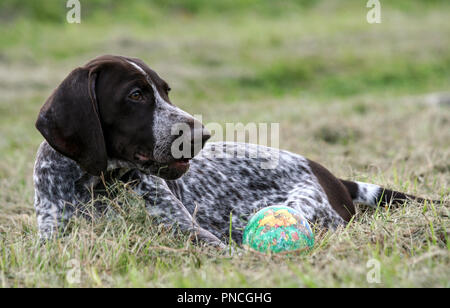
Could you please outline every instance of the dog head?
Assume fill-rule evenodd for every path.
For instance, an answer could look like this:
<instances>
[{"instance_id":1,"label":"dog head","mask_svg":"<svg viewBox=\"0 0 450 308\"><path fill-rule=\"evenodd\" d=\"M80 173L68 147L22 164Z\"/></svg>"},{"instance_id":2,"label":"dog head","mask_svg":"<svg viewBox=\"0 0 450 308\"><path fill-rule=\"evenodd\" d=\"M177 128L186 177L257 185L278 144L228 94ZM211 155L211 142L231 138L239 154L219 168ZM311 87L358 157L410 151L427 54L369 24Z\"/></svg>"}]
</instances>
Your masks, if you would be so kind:
<instances>
[{"instance_id":1,"label":"dog head","mask_svg":"<svg viewBox=\"0 0 450 308\"><path fill-rule=\"evenodd\" d=\"M182 176L189 169L189 159L195 156L201 149L210 136L209 132L193 117L172 104L169 98L170 86L144 63L138 59L115 56L101 56L74 70L66 77L47 100L39 114L36 126L50 145L60 153L76 161L86 172L98 176L107 169L108 160L115 159L127 162L140 169L169 180Z\"/></svg>"}]
</instances>

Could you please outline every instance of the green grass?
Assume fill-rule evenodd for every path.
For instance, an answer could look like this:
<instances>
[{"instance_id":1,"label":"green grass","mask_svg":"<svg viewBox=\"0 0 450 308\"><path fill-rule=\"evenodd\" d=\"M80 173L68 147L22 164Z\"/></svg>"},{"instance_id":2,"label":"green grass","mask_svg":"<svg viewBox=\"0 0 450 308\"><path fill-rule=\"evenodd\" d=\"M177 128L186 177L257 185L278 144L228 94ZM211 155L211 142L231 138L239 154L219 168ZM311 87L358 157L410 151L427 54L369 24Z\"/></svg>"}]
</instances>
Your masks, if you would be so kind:
<instances>
[{"instance_id":1,"label":"green grass","mask_svg":"<svg viewBox=\"0 0 450 308\"><path fill-rule=\"evenodd\" d=\"M76 26L65 23L65 7L55 0L25 6L18 1L4 0L0 5L0 286L45 286L271 287L365 286L374 287L450 287L448 203L450 171L450 111L448 105L428 105L430 93L450 92L450 26L448 1L382 1L382 24L370 25L365 22L366 7L359 1L291 1L283 2L247 0L241 1L172 0L152 1L129 0L125 6L119 1L91 1L82 7L82 23ZM143 201L120 182L112 187L119 195L109 202L113 208L120 201L126 205L115 216L99 218L93 223L80 219L73 221L67 237L43 246L39 245L33 206L32 168L37 147L43 139L33 126L38 110L50 93L72 68L104 53L141 57L172 85L172 102L193 114L202 114L204 122L280 122L280 146L322 163L339 177L367 181L426 197L446 200L447 204L421 205L412 202L398 209L358 209L358 214L348 228L328 233L317 230L316 247L307 255L263 256L246 251L233 256L202 245L192 245L187 236L154 224L143 209ZM381 284L369 284L366 279L368 261L373 258L381 263ZM80 265L80 284L71 284L65 279L72 271L72 261Z\"/></svg>"}]
</instances>

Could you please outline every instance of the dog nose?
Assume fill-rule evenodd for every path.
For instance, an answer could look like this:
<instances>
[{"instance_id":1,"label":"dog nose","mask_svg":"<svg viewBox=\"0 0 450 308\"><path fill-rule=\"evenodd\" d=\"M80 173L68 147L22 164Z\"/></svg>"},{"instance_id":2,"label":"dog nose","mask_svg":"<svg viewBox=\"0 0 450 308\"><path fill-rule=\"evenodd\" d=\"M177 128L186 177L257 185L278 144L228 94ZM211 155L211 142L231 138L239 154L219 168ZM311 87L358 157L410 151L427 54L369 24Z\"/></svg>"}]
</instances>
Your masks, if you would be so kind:
<instances>
[{"instance_id":1,"label":"dog nose","mask_svg":"<svg viewBox=\"0 0 450 308\"><path fill-rule=\"evenodd\" d=\"M196 156L203 148L205 144L211 137L211 133L199 122L194 121L189 125L191 130L180 129L178 134L174 135L175 148L171 150L176 152L172 152L173 157L178 159L181 158L186 159L190 159Z\"/></svg>"}]
</instances>

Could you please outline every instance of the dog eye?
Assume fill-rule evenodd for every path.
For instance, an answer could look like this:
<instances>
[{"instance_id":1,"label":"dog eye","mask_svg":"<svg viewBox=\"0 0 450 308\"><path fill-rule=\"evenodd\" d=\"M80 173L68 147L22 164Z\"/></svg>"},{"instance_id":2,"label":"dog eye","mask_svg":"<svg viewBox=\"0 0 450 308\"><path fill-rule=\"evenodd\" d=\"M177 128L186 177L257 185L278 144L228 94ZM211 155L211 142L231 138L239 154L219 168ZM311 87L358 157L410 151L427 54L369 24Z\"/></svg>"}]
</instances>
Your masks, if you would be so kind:
<instances>
[{"instance_id":1,"label":"dog eye","mask_svg":"<svg viewBox=\"0 0 450 308\"><path fill-rule=\"evenodd\" d=\"M129 98L135 101L141 101L143 98L142 92L139 90L135 90L137 91L133 91L129 96Z\"/></svg>"}]
</instances>

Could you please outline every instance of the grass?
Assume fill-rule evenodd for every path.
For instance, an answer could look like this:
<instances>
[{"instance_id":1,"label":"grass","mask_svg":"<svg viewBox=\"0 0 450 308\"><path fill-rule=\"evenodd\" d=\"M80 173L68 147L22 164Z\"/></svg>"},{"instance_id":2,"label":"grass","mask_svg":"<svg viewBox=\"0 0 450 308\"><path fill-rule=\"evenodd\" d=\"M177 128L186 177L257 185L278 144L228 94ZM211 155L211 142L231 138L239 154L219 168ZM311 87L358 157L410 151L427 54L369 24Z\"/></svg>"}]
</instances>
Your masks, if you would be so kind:
<instances>
[{"instance_id":1,"label":"grass","mask_svg":"<svg viewBox=\"0 0 450 308\"><path fill-rule=\"evenodd\" d=\"M444 1L397 1L383 4L382 24L370 25L365 22L366 7L356 1L300 1L274 6L273 1L244 1L231 5L227 0L213 1L127 1L127 7L116 1L91 1L84 9L80 26L64 23L65 8L47 0L45 5L23 7L19 2L7 0L0 5L0 248L0 285L6 287L108 286L193 287L326 287L340 286L397 287L450 287L448 198L449 194L450 114L448 105L429 105L429 93L450 92L450 38L449 5ZM72 222L72 232L66 237L44 246L39 245L33 206L32 171L36 149L42 138L33 127L37 112L52 90L73 67L103 53L122 54L143 58L172 85L172 102L193 114L202 114L204 122L275 122L280 123L280 147L302 154L326 166L339 177L371 182L426 197L446 200L445 204L423 205L411 203L397 209L358 209L358 216L344 229L327 233L317 230L316 247L309 254L288 256L263 256L246 251L233 256L202 245L193 245L186 235L154 224L145 213L142 200L120 182L111 188L119 194L109 202L112 207L120 201L126 205L115 216L96 219L95 224L78 218ZM367 262L372 259L380 261L381 284L367 282ZM80 283L70 284L66 277L80 273Z\"/></svg>"}]
</instances>

